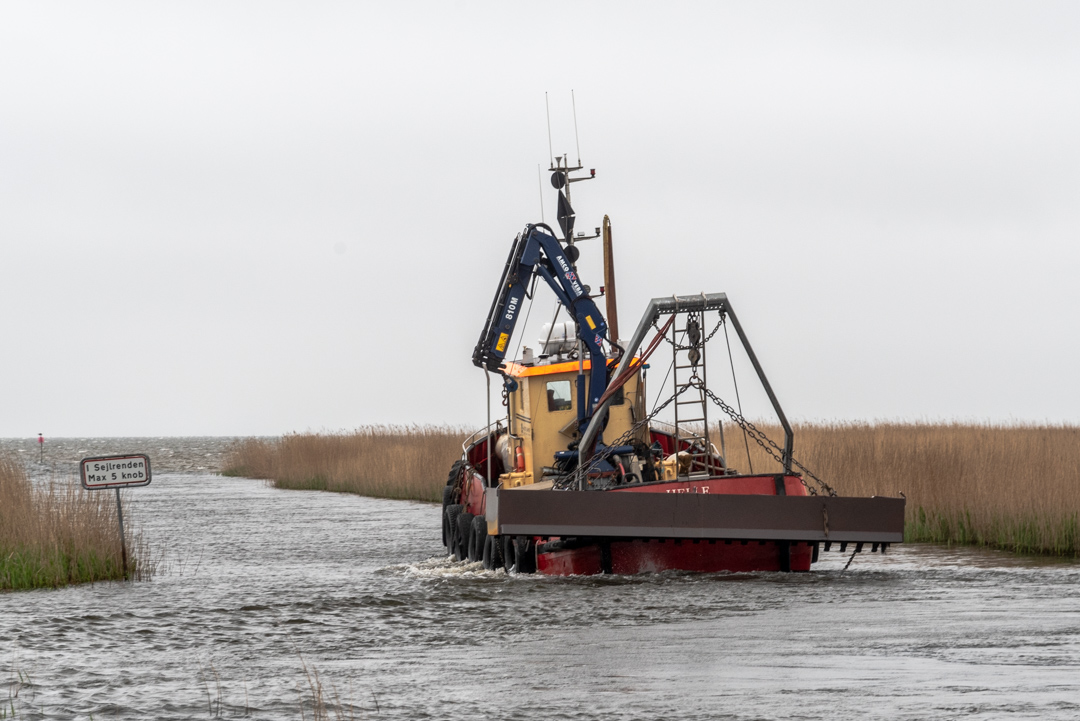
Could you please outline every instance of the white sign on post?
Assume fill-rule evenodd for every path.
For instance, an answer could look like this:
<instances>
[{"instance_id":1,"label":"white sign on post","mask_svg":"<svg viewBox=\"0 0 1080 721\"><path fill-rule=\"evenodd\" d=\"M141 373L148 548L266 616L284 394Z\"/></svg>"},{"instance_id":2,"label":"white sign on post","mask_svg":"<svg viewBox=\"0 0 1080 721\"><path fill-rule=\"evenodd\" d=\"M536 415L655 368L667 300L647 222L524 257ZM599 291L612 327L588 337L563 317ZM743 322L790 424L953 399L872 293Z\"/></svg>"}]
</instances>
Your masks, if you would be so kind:
<instances>
[{"instance_id":1,"label":"white sign on post","mask_svg":"<svg viewBox=\"0 0 1080 721\"><path fill-rule=\"evenodd\" d=\"M84 458L80 464L81 485L88 490L116 489L116 496L123 575L125 579L129 578L120 488L146 486L151 482L150 458L145 454L131 454L126 455Z\"/></svg>"},{"instance_id":2,"label":"white sign on post","mask_svg":"<svg viewBox=\"0 0 1080 721\"><path fill-rule=\"evenodd\" d=\"M84 458L80 465L82 486L89 490L146 486L151 480L150 458L144 454L130 454L130 455Z\"/></svg>"}]
</instances>

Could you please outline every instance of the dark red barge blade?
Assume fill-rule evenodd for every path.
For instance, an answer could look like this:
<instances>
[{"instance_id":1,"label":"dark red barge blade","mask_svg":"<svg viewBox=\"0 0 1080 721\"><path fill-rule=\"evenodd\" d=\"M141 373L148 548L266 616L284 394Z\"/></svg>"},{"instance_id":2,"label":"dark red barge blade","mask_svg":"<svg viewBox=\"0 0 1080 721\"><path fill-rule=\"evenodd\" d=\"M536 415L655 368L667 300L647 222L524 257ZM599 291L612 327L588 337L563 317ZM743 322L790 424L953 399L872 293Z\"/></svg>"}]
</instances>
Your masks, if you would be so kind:
<instances>
[{"instance_id":1,"label":"dark red barge blade","mask_svg":"<svg viewBox=\"0 0 1080 721\"><path fill-rule=\"evenodd\" d=\"M731 539L899 543L903 541L905 499L878 497L769 496L759 495L671 493L626 493L614 491L567 491L499 489L496 504L489 495L488 514L497 518L498 534L556 537Z\"/></svg>"}]
</instances>

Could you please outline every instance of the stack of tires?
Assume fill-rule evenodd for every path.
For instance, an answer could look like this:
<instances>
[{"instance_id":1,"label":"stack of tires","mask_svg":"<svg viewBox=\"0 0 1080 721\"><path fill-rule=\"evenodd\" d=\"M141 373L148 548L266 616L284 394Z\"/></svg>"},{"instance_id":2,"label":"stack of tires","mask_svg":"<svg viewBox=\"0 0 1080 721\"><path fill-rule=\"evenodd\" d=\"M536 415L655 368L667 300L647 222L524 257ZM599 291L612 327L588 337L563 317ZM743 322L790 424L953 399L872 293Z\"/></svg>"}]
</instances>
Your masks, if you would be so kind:
<instances>
[{"instance_id":1,"label":"stack of tires","mask_svg":"<svg viewBox=\"0 0 1080 721\"><path fill-rule=\"evenodd\" d=\"M452 466L443 496L442 531L442 542L448 553L458 561L481 562L486 570L494 570L501 567L508 573L533 573L536 569L535 546L532 538L488 535L486 518L468 513L460 502L460 486L458 481L465 466L464 461L458 461Z\"/></svg>"},{"instance_id":2,"label":"stack of tires","mask_svg":"<svg viewBox=\"0 0 1080 721\"><path fill-rule=\"evenodd\" d=\"M512 572L530 574L536 572L536 553L535 542L531 537L517 536L501 536L499 544L503 569L508 573Z\"/></svg>"}]
</instances>

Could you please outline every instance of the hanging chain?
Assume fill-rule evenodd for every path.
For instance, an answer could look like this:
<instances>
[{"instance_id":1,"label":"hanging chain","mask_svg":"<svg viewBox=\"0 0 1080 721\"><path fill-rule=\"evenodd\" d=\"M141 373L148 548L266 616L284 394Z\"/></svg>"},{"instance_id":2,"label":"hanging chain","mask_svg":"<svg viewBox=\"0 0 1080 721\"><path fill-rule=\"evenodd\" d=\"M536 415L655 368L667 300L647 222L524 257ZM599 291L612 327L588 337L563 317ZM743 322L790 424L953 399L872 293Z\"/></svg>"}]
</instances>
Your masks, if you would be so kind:
<instances>
[{"instance_id":1,"label":"hanging chain","mask_svg":"<svg viewBox=\"0 0 1080 721\"><path fill-rule=\"evenodd\" d=\"M732 419L746 435L752 438L766 453L784 467L783 449L741 414L707 388L697 374L695 369L689 381L662 404L658 406L647 416L635 424L625 433L608 446L620 446L631 440L640 429L687 390L693 387L704 393ZM724 324L727 316L721 311L717 324L703 340L691 345L682 345L669 338L660 330L655 319L651 323L660 337L677 351L687 351L701 346L710 341ZM554 489L564 489L577 480L585 477L597 467L604 458L598 454L583 468L579 468L571 475L553 484ZM791 463L817 484L821 491L832 497L838 496L836 491L829 485L792 456ZM800 476L799 480L810 495L815 496L819 495L818 490L809 485L804 478Z\"/></svg>"},{"instance_id":2,"label":"hanging chain","mask_svg":"<svg viewBox=\"0 0 1080 721\"><path fill-rule=\"evenodd\" d=\"M721 312L717 324L701 342L695 345L682 345L675 342L668 338L666 334L661 334L665 341L675 349L685 351L708 342L718 331L724 324L727 315ZM652 323L653 327L659 334L661 333L655 318Z\"/></svg>"},{"instance_id":3,"label":"hanging chain","mask_svg":"<svg viewBox=\"0 0 1080 721\"><path fill-rule=\"evenodd\" d=\"M707 388L698 383L699 388L716 404L749 436L767 453L779 463L784 466L783 450L763 432L729 405ZM822 491L833 497L837 496L836 491L824 481L793 457L790 462L816 482ZM818 495L817 491L806 483L805 479L800 479L804 486L811 495Z\"/></svg>"}]
</instances>

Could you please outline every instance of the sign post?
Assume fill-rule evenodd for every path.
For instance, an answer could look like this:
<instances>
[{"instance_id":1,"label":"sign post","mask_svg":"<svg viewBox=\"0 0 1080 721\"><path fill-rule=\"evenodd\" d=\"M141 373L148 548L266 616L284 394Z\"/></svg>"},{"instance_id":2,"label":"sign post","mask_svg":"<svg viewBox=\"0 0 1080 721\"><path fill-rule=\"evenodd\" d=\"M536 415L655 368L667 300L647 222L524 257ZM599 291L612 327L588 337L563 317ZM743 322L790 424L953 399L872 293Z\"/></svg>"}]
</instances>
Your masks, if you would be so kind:
<instances>
[{"instance_id":1,"label":"sign post","mask_svg":"<svg viewBox=\"0 0 1080 721\"><path fill-rule=\"evenodd\" d=\"M129 454L125 455L83 458L80 464L81 485L88 490L115 489L120 536L123 574L126 581L128 575L125 536L120 492L120 488L147 486L151 480L150 458L145 454Z\"/></svg>"}]
</instances>

